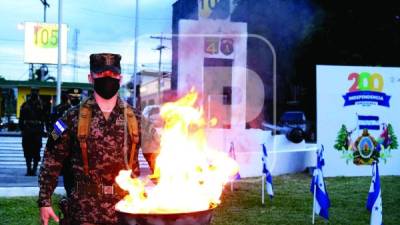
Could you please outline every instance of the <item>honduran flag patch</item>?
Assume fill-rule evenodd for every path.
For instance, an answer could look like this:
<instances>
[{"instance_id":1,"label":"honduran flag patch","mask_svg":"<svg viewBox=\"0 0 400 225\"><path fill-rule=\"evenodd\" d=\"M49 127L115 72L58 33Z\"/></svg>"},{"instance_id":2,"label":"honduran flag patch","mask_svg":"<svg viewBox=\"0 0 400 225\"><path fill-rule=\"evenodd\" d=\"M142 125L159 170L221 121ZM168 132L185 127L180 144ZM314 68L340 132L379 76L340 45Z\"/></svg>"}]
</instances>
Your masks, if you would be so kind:
<instances>
[{"instance_id":1,"label":"honduran flag patch","mask_svg":"<svg viewBox=\"0 0 400 225\"><path fill-rule=\"evenodd\" d=\"M54 124L52 133L51 134L54 140L58 139L61 134L66 130L67 126L61 119L58 119Z\"/></svg>"}]
</instances>

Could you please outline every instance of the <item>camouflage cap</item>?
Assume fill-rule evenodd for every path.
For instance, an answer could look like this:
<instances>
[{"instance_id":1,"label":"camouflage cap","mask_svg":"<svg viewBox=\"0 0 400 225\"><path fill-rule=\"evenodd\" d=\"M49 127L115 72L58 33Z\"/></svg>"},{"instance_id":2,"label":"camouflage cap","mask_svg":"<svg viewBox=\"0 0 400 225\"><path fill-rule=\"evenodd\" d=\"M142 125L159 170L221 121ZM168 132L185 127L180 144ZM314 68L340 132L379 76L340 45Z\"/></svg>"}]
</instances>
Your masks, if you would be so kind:
<instances>
[{"instance_id":1,"label":"camouflage cap","mask_svg":"<svg viewBox=\"0 0 400 225\"><path fill-rule=\"evenodd\" d=\"M107 53L99 53L97 54L91 54L90 57L90 71L96 73L104 72L105 71L109 70L115 73L116 73L120 74L121 72L120 59L121 61L121 55L117 54Z\"/></svg>"}]
</instances>

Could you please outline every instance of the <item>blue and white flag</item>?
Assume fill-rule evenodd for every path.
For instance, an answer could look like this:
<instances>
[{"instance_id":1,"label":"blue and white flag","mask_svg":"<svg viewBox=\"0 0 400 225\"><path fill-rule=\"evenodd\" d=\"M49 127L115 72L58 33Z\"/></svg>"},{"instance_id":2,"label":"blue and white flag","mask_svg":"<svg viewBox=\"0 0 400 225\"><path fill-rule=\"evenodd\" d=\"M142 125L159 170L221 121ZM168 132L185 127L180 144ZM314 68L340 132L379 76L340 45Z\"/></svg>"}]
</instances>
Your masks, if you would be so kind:
<instances>
[{"instance_id":1,"label":"blue and white flag","mask_svg":"<svg viewBox=\"0 0 400 225\"><path fill-rule=\"evenodd\" d=\"M230 146L229 153L229 157L235 160L236 162L236 156L234 148L234 145L232 141ZM239 170L233 177L234 180L237 180L241 178L240 175Z\"/></svg>"},{"instance_id":2,"label":"blue and white flag","mask_svg":"<svg viewBox=\"0 0 400 225\"><path fill-rule=\"evenodd\" d=\"M323 154L324 148L322 145L321 149L317 153L317 165L313 172L313 175L311 183L310 191L314 194L314 187L316 192L314 196L315 196L314 203L314 213L317 214L326 219L329 219L329 213L330 201L324 180L323 176L322 167L323 167L325 162L324 161Z\"/></svg>"},{"instance_id":3,"label":"blue and white flag","mask_svg":"<svg viewBox=\"0 0 400 225\"><path fill-rule=\"evenodd\" d=\"M269 170L268 171L267 162L268 155L267 154L267 150L264 144L262 144L263 154L262 160L263 162L263 173L265 174L266 178L266 186L267 192L271 199L272 199L274 195L273 190L272 176Z\"/></svg>"},{"instance_id":4,"label":"blue and white flag","mask_svg":"<svg viewBox=\"0 0 400 225\"><path fill-rule=\"evenodd\" d=\"M358 115L358 119L359 127L360 130L366 129L371 130L378 130L380 129L379 120L379 116L363 115Z\"/></svg>"},{"instance_id":5,"label":"blue and white flag","mask_svg":"<svg viewBox=\"0 0 400 225\"><path fill-rule=\"evenodd\" d=\"M373 225L381 225L382 223L382 200L381 196L380 179L378 167L378 163L375 163L371 166L373 166L372 177L370 188L366 205L366 207L371 213L370 224Z\"/></svg>"},{"instance_id":6,"label":"blue and white flag","mask_svg":"<svg viewBox=\"0 0 400 225\"><path fill-rule=\"evenodd\" d=\"M57 140L67 128L67 125L60 119L59 119L54 123L53 128L53 132L52 130L51 135L55 141L56 140Z\"/></svg>"}]
</instances>

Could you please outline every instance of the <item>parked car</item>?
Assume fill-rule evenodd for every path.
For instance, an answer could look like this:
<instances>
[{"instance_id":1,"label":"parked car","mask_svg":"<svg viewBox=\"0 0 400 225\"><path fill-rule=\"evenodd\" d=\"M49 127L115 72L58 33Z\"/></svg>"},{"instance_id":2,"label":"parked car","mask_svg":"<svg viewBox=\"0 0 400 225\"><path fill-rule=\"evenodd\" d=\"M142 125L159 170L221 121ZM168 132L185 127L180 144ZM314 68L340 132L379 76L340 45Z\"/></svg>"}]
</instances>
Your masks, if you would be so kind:
<instances>
[{"instance_id":1,"label":"parked car","mask_svg":"<svg viewBox=\"0 0 400 225\"><path fill-rule=\"evenodd\" d=\"M4 128L5 130L5 121L6 123L5 118L0 118L0 130L1 132Z\"/></svg>"},{"instance_id":2,"label":"parked car","mask_svg":"<svg viewBox=\"0 0 400 225\"><path fill-rule=\"evenodd\" d=\"M19 122L18 118L14 115L9 117L2 117L1 120L0 129L6 131L18 131L19 129L18 122Z\"/></svg>"}]
</instances>

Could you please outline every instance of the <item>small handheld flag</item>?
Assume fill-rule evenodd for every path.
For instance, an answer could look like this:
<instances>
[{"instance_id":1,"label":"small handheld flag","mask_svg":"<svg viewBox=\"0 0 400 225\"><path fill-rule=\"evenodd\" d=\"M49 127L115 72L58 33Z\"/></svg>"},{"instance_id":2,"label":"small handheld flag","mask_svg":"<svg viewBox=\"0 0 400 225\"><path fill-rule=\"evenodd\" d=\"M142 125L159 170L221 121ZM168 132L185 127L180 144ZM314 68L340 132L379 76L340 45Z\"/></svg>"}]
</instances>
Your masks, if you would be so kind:
<instances>
[{"instance_id":1,"label":"small handheld flag","mask_svg":"<svg viewBox=\"0 0 400 225\"><path fill-rule=\"evenodd\" d=\"M268 171L267 162L268 155L267 154L267 150L264 144L262 144L263 154L262 160L263 162L263 174L265 175L266 179L266 184L267 192L271 199L272 199L274 195L273 190L272 176L269 170Z\"/></svg>"},{"instance_id":2,"label":"small handheld flag","mask_svg":"<svg viewBox=\"0 0 400 225\"><path fill-rule=\"evenodd\" d=\"M324 180L323 175L322 168L325 164L323 156L324 147L322 146L321 145L321 150L317 151L317 165L313 173L313 177L312 177L310 190L314 197L313 202L314 202L313 207L313 224L314 222L314 215L316 214L326 219L329 219L329 213L330 201Z\"/></svg>"},{"instance_id":3,"label":"small handheld flag","mask_svg":"<svg viewBox=\"0 0 400 225\"><path fill-rule=\"evenodd\" d=\"M378 163L373 163L372 168L373 168L372 173L372 177L371 184L370 188L366 205L366 207L371 213L370 224L373 225L381 225L382 223L382 200L381 196L380 179L378 167Z\"/></svg>"},{"instance_id":4,"label":"small handheld flag","mask_svg":"<svg viewBox=\"0 0 400 225\"><path fill-rule=\"evenodd\" d=\"M231 142L229 152L229 157L235 160L236 162L236 156L234 148L234 146L233 142ZM239 171L233 176L234 180L237 180L241 178L240 175Z\"/></svg>"}]
</instances>

